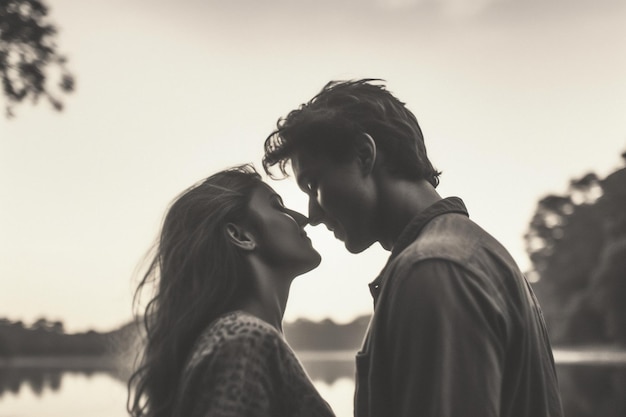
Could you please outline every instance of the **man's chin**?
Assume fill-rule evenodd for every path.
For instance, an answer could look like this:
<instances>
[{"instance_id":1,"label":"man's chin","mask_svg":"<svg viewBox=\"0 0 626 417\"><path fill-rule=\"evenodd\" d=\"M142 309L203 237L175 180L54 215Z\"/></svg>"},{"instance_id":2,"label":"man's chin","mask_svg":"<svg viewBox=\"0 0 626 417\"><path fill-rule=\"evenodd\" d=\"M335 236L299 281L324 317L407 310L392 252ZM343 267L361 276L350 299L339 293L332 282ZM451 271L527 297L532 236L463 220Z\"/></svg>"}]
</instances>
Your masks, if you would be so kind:
<instances>
[{"instance_id":1,"label":"man's chin","mask_svg":"<svg viewBox=\"0 0 626 417\"><path fill-rule=\"evenodd\" d=\"M364 251L370 247L372 243L368 244L356 244L348 240L347 239L344 243L345 247L348 251L349 252L353 254L358 254Z\"/></svg>"}]
</instances>

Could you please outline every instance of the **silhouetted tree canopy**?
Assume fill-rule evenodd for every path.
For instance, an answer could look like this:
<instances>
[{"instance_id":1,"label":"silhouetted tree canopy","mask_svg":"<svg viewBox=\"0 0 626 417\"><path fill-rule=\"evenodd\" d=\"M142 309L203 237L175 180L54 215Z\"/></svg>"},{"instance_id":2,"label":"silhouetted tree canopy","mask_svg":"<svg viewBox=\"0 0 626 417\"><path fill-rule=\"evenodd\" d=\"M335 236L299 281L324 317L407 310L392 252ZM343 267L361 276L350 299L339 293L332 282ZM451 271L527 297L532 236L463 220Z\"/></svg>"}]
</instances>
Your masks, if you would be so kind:
<instances>
[{"instance_id":1,"label":"silhouetted tree canopy","mask_svg":"<svg viewBox=\"0 0 626 417\"><path fill-rule=\"evenodd\" d=\"M27 99L36 104L42 95L51 103L54 109L58 111L62 110L63 105L58 97L58 93L68 93L74 90L74 78L66 68L66 58L58 53L55 41L57 30L55 26L47 21L48 9L40 0L0 0L0 72L2 79L4 97L7 101L5 108L7 117L13 116L13 107ZM56 88L50 84L57 81Z\"/></svg>"},{"instance_id":2,"label":"silhouetted tree canopy","mask_svg":"<svg viewBox=\"0 0 626 417\"><path fill-rule=\"evenodd\" d=\"M620 168L602 180L594 172L572 181L565 195L550 195L540 200L526 236L527 249L534 268L531 272L539 281L535 284L553 339L556 343L573 343L614 342L626 345L626 286L626 168Z\"/></svg>"}]
</instances>

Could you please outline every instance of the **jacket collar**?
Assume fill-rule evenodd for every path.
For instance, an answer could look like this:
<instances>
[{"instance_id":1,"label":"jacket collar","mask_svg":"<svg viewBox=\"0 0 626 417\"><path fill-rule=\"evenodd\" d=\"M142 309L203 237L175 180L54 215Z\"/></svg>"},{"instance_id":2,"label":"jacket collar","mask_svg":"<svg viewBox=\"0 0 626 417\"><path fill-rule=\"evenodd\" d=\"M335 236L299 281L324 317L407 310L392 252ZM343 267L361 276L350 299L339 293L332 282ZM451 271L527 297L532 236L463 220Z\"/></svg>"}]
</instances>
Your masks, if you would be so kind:
<instances>
[{"instance_id":1,"label":"jacket collar","mask_svg":"<svg viewBox=\"0 0 626 417\"><path fill-rule=\"evenodd\" d=\"M399 236L395 243L390 256L381 272L376 279L369 284L370 292L373 297L375 303L377 298L385 271L390 263L405 249L413 242L415 241L425 226L434 218L442 214L455 213L463 214L469 217L467 210L462 200L458 197L450 197L439 200L416 215L405 227Z\"/></svg>"}]
</instances>

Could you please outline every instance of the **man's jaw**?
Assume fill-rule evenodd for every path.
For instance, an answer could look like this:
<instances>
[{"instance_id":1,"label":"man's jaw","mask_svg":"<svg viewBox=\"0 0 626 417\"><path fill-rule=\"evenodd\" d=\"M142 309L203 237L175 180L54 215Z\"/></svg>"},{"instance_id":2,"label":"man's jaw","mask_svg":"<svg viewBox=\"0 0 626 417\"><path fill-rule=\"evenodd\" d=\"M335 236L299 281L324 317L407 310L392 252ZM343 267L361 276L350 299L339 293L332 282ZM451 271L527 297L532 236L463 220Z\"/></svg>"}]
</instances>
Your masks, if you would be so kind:
<instances>
[{"instance_id":1,"label":"man's jaw","mask_svg":"<svg viewBox=\"0 0 626 417\"><path fill-rule=\"evenodd\" d=\"M345 242L345 234L340 227L338 227L325 223L326 226L329 231L333 233L335 238L338 240Z\"/></svg>"}]
</instances>

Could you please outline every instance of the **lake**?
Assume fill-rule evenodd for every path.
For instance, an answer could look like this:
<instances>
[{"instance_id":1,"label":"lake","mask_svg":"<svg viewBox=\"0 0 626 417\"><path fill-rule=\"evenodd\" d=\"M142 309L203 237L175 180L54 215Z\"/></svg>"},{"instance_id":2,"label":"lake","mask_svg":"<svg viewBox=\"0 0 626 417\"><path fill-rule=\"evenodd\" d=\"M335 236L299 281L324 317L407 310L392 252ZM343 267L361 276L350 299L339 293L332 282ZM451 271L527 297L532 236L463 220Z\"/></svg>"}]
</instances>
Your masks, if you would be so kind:
<instances>
[{"instance_id":1,"label":"lake","mask_svg":"<svg viewBox=\"0 0 626 417\"><path fill-rule=\"evenodd\" d=\"M126 390L125 377L110 371L89 367L87 362L77 367L75 361L70 370L67 366L54 366L23 362L16 365L0 366L0 417L59 417L78 416L101 417L126 417ZM626 417L626 352L606 350L555 350L563 401L567 417ZM354 352L300 352L299 356L321 394L331 405L338 417L352 417L352 401L354 389Z\"/></svg>"}]
</instances>

